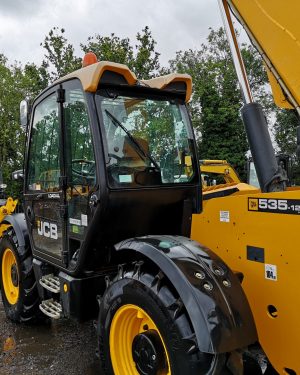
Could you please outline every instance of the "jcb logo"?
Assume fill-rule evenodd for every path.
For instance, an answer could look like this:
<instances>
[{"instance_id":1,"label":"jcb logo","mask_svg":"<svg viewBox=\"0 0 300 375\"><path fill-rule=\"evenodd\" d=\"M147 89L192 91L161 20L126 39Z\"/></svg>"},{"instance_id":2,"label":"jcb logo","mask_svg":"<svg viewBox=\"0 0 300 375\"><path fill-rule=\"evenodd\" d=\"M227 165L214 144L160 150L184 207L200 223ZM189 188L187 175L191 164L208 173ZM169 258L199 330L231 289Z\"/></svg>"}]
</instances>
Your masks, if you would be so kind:
<instances>
[{"instance_id":1,"label":"jcb logo","mask_svg":"<svg viewBox=\"0 0 300 375\"><path fill-rule=\"evenodd\" d=\"M38 226L38 234L47 238L49 238L57 240L58 238L58 229L56 224L43 221L39 221L37 222Z\"/></svg>"},{"instance_id":2,"label":"jcb logo","mask_svg":"<svg viewBox=\"0 0 300 375\"><path fill-rule=\"evenodd\" d=\"M258 199L254 198L249 198L248 203L248 209L251 211L258 211Z\"/></svg>"}]
</instances>

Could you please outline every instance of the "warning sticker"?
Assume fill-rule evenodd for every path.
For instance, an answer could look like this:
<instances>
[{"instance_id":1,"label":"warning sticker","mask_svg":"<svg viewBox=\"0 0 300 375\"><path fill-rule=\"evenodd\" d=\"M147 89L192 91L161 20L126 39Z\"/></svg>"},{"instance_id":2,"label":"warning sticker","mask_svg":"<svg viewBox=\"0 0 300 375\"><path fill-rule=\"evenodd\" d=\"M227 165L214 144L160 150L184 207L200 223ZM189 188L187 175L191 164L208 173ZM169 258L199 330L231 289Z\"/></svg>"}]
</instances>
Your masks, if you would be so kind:
<instances>
[{"instance_id":1,"label":"warning sticker","mask_svg":"<svg viewBox=\"0 0 300 375\"><path fill-rule=\"evenodd\" d=\"M220 211L220 222L230 222L230 212L228 211Z\"/></svg>"},{"instance_id":2,"label":"warning sticker","mask_svg":"<svg viewBox=\"0 0 300 375\"><path fill-rule=\"evenodd\" d=\"M88 226L88 219L87 215L81 214L81 225L84 226Z\"/></svg>"},{"instance_id":3,"label":"warning sticker","mask_svg":"<svg viewBox=\"0 0 300 375\"><path fill-rule=\"evenodd\" d=\"M265 265L265 278L269 280L277 281L277 267L276 265L266 264Z\"/></svg>"},{"instance_id":4,"label":"warning sticker","mask_svg":"<svg viewBox=\"0 0 300 375\"><path fill-rule=\"evenodd\" d=\"M69 223L74 225L81 226L81 220L75 219L73 218L69 218Z\"/></svg>"}]
</instances>

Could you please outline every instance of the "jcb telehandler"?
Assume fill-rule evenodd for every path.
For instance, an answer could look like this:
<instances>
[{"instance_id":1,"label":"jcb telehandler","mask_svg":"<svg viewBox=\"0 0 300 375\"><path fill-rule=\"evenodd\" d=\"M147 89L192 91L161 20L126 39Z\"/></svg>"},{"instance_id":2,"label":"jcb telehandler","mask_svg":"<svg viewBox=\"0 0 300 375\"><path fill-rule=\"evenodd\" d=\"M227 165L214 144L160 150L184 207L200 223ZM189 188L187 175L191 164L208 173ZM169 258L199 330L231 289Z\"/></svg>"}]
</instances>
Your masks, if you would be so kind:
<instances>
[{"instance_id":1,"label":"jcb telehandler","mask_svg":"<svg viewBox=\"0 0 300 375\"><path fill-rule=\"evenodd\" d=\"M241 285L241 274L233 271L214 253L206 247L190 239L192 214L201 212L201 186L195 142L186 103L191 95L192 80L188 75L174 74L148 80L139 80L125 65L94 61L93 55L88 54L83 68L68 75L49 87L35 100L29 118L26 102L21 104L21 119L27 133L26 152L24 167L24 214L11 214L1 219L0 232L1 293L7 317L16 322L30 322L40 318L41 312L54 319L69 317L84 319L98 318L97 326L101 361L105 373L119 375L242 374L247 360L247 346L257 341L257 333L251 311Z\"/></svg>"},{"instance_id":2,"label":"jcb telehandler","mask_svg":"<svg viewBox=\"0 0 300 375\"><path fill-rule=\"evenodd\" d=\"M202 197L204 201L209 199L221 197L238 193L242 191L257 190L258 188L242 182L236 170L225 160L200 160L200 166L202 185Z\"/></svg>"},{"instance_id":3,"label":"jcb telehandler","mask_svg":"<svg viewBox=\"0 0 300 375\"><path fill-rule=\"evenodd\" d=\"M193 214L191 238L200 241L215 251L232 269L240 271L244 275L243 288L248 298L258 331L259 342L269 361L267 374L300 375L300 325L298 312L300 308L299 273L300 256L298 232L300 220L300 187L288 187L287 173L277 162L271 142L266 122L260 106L253 102L250 88L246 76L230 16L229 6L236 17L242 24L265 61L276 104L282 107L294 109L299 118L300 110L300 48L300 30L298 16L300 12L300 2L295 0L287 2L263 0L248 1L244 0L219 0L229 38L242 90L246 104L241 110L261 190L232 191L232 194L214 199L204 200L203 214ZM298 128L298 147L300 146L300 128Z\"/></svg>"}]
</instances>

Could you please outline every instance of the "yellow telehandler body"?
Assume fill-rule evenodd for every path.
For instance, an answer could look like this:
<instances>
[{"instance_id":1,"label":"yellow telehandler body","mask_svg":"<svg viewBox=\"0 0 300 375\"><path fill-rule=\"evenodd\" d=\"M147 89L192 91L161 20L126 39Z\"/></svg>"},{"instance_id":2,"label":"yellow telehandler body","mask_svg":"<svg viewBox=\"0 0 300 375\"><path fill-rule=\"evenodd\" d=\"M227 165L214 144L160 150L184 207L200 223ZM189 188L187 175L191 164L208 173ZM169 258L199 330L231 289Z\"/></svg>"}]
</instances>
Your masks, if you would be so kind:
<instances>
[{"instance_id":1,"label":"yellow telehandler body","mask_svg":"<svg viewBox=\"0 0 300 375\"><path fill-rule=\"evenodd\" d=\"M242 272L244 276L242 285L249 301L256 323L260 343L274 369L280 374L300 374L300 360L299 356L300 340L300 328L298 312L300 308L299 275L300 253L298 247L298 235L300 208L300 187L289 187L283 191L263 192L259 189L255 190L232 191L225 196L215 194L216 199L204 199L204 208L202 214L193 215L191 238L200 241L215 251L232 269ZM300 29L299 24L300 2L295 0L287 2L264 0L227 0L228 5L243 26L265 61L276 104L282 107L299 110L300 96ZM224 188L215 186L215 192L224 190Z\"/></svg>"}]
</instances>

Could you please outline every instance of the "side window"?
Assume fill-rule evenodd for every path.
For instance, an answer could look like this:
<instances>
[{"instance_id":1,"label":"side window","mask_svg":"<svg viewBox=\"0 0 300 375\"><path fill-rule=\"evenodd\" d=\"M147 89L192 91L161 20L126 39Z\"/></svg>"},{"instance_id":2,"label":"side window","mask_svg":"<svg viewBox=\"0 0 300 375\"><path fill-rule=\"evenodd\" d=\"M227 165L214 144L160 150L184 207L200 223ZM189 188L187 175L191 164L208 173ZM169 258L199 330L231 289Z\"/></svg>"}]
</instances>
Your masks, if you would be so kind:
<instances>
[{"instance_id":1,"label":"side window","mask_svg":"<svg viewBox=\"0 0 300 375\"><path fill-rule=\"evenodd\" d=\"M48 97L35 108L31 137L29 153L28 175L27 186L29 191L44 191L46 192L59 190L60 162L59 155L59 131L58 108L56 100L56 95L54 93Z\"/></svg>"},{"instance_id":2,"label":"side window","mask_svg":"<svg viewBox=\"0 0 300 375\"><path fill-rule=\"evenodd\" d=\"M69 247L71 252L76 252L85 233L88 224L90 212L89 211L89 197L95 186L96 182L96 171L94 154L88 114L83 91L78 86L76 82L70 82L65 85L66 88L65 95L66 100L64 104L65 123L66 129L66 141L67 147L66 151L68 183L67 195L68 207L68 215Z\"/></svg>"},{"instance_id":3,"label":"side window","mask_svg":"<svg viewBox=\"0 0 300 375\"><path fill-rule=\"evenodd\" d=\"M66 89L65 115L67 131L67 158L69 183L72 187L77 186L77 193L86 194L95 184L95 161L93 149L92 140L89 123L89 119L83 93L80 88Z\"/></svg>"}]
</instances>

